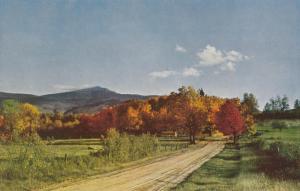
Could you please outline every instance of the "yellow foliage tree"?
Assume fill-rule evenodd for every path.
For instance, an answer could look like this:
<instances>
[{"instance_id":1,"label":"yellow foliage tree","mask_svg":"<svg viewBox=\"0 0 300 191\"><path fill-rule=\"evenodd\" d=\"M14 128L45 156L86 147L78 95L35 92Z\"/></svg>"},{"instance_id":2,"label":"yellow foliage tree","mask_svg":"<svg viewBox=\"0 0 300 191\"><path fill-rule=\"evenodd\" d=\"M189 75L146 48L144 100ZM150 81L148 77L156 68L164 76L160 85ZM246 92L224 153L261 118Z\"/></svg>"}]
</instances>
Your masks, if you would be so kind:
<instances>
[{"instance_id":1,"label":"yellow foliage tree","mask_svg":"<svg viewBox=\"0 0 300 191\"><path fill-rule=\"evenodd\" d=\"M17 122L16 128L21 132L25 132L31 134L36 131L36 129L40 127L40 112L38 108L28 103L23 103L25 104L21 104L20 111L20 116Z\"/></svg>"},{"instance_id":2,"label":"yellow foliage tree","mask_svg":"<svg viewBox=\"0 0 300 191\"><path fill-rule=\"evenodd\" d=\"M139 111L130 106L129 106L127 110L127 117L129 129L138 130L141 126L143 123L143 122L140 115Z\"/></svg>"},{"instance_id":3,"label":"yellow foliage tree","mask_svg":"<svg viewBox=\"0 0 300 191\"><path fill-rule=\"evenodd\" d=\"M180 123L182 128L184 132L188 132L190 140L190 143L194 144L196 140L196 134L197 134L202 131L207 123L207 115L208 111L206 106L205 103L205 97L200 95L194 88L190 87L186 87L182 86L184 87L179 88L178 93L172 93L170 96L170 101L171 101L170 105L171 109L175 112L174 115L178 118L178 122Z\"/></svg>"},{"instance_id":4,"label":"yellow foliage tree","mask_svg":"<svg viewBox=\"0 0 300 191\"><path fill-rule=\"evenodd\" d=\"M63 122L61 120L57 119L55 121L54 119L53 126L56 128L62 128L63 126Z\"/></svg>"},{"instance_id":5,"label":"yellow foliage tree","mask_svg":"<svg viewBox=\"0 0 300 191\"><path fill-rule=\"evenodd\" d=\"M246 115L245 119L245 123L247 128L247 130L251 135L255 135L256 133L256 128L254 124L255 124L254 117L251 115Z\"/></svg>"}]
</instances>

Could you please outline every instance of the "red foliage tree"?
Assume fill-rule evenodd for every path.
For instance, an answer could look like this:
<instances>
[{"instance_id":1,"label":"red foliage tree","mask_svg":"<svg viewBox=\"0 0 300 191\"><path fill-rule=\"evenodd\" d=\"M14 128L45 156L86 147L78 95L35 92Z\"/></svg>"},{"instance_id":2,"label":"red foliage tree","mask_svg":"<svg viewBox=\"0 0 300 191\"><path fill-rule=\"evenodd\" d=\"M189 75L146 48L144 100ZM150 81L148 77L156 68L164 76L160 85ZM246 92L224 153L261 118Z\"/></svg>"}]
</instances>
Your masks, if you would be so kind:
<instances>
[{"instance_id":1,"label":"red foliage tree","mask_svg":"<svg viewBox=\"0 0 300 191\"><path fill-rule=\"evenodd\" d=\"M105 134L107 130L114 127L115 125L115 111L113 108L109 107L109 108L104 109L101 111L92 115L82 115L80 118L80 128L85 130L87 134L93 135L104 134Z\"/></svg>"},{"instance_id":2,"label":"red foliage tree","mask_svg":"<svg viewBox=\"0 0 300 191\"><path fill-rule=\"evenodd\" d=\"M244 123L243 117L242 117L240 112L235 103L231 100L227 100L221 107L219 112L216 115L216 124L219 131L226 135L233 135L234 139L234 143L236 143L237 137L246 130Z\"/></svg>"}]
</instances>

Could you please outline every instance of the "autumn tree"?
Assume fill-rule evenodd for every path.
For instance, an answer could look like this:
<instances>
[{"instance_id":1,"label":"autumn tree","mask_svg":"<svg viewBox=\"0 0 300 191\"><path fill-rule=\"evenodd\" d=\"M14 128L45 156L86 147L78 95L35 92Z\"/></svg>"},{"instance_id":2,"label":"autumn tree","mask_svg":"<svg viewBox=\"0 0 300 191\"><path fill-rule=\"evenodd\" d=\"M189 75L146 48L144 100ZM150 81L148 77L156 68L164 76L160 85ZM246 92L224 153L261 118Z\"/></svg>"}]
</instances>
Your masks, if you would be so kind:
<instances>
[{"instance_id":1,"label":"autumn tree","mask_svg":"<svg viewBox=\"0 0 300 191\"><path fill-rule=\"evenodd\" d=\"M236 144L237 139L239 135L245 131L245 127L243 118L238 108L235 103L231 100L227 100L221 107L219 112L217 113L216 118L216 124L218 128L219 131L226 135L232 135L234 139L234 144Z\"/></svg>"},{"instance_id":2,"label":"autumn tree","mask_svg":"<svg viewBox=\"0 0 300 191\"><path fill-rule=\"evenodd\" d=\"M107 107L98 112L94 114L84 114L80 115L79 120L80 121L79 125L74 127L77 127L78 133L82 133L80 134L89 137L97 137L101 135L106 134L109 129L117 127L116 126L116 108L112 107Z\"/></svg>"},{"instance_id":3,"label":"autumn tree","mask_svg":"<svg viewBox=\"0 0 300 191\"><path fill-rule=\"evenodd\" d=\"M19 130L22 132L28 133L30 135L35 132L36 132L36 129L40 127L40 112L38 108L28 103L23 103L25 104L21 104L20 109L20 115L17 126L18 126Z\"/></svg>"},{"instance_id":4,"label":"autumn tree","mask_svg":"<svg viewBox=\"0 0 300 191\"><path fill-rule=\"evenodd\" d=\"M150 132L158 133L162 133L164 131L172 131L177 134L181 129L182 131L182 125L181 127L179 116L175 114L174 116L174 111L173 111L168 108L164 106L158 111L154 111L152 115L153 115L152 124L149 128L150 130Z\"/></svg>"},{"instance_id":5,"label":"autumn tree","mask_svg":"<svg viewBox=\"0 0 300 191\"><path fill-rule=\"evenodd\" d=\"M51 113L42 113L40 116L40 122L41 128L46 129L51 128L53 126L52 115Z\"/></svg>"},{"instance_id":6,"label":"autumn tree","mask_svg":"<svg viewBox=\"0 0 300 191\"><path fill-rule=\"evenodd\" d=\"M194 88L190 87L186 87L182 86L184 87L179 88L178 93L172 93L170 96L171 101L172 99L170 106L174 108L174 114L178 119L178 123L182 125L181 126L185 132L188 132L190 141L190 143L195 144L196 139L196 134L200 132L202 130L204 130L204 128L207 123L207 111L204 102L204 97L199 94Z\"/></svg>"},{"instance_id":7,"label":"autumn tree","mask_svg":"<svg viewBox=\"0 0 300 191\"><path fill-rule=\"evenodd\" d=\"M63 123L63 127L66 128L73 128L79 125L80 123L78 115L74 114L70 113L72 114L68 114L64 115L62 119Z\"/></svg>"},{"instance_id":8,"label":"autumn tree","mask_svg":"<svg viewBox=\"0 0 300 191\"><path fill-rule=\"evenodd\" d=\"M178 120L177 122L177 117L174 113L174 109L172 106L170 96L158 96L160 97L155 97L150 99L146 101L147 103L147 108L148 108L147 112L143 111L142 110L143 127L143 131L148 133L148 132L152 134L158 134L164 131L172 131L177 132L179 129Z\"/></svg>"},{"instance_id":9,"label":"autumn tree","mask_svg":"<svg viewBox=\"0 0 300 191\"><path fill-rule=\"evenodd\" d=\"M207 120L208 123L206 124L208 125L207 129L209 133L209 134L211 137L213 133L216 129L216 113L218 113L220 109L220 108L223 104L224 103L224 99L219 98L214 96L206 96L205 99L205 101L208 113Z\"/></svg>"},{"instance_id":10,"label":"autumn tree","mask_svg":"<svg viewBox=\"0 0 300 191\"><path fill-rule=\"evenodd\" d=\"M4 126L4 116L0 115L0 128L1 130Z\"/></svg>"},{"instance_id":11,"label":"autumn tree","mask_svg":"<svg viewBox=\"0 0 300 191\"><path fill-rule=\"evenodd\" d=\"M119 105L115 108L116 110L116 126L118 130L122 132L122 131L134 133L142 133L144 124L143 119L143 113L145 113L151 110L151 106L146 102L141 100L131 100Z\"/></svg>"},{"instance_id":12,"label":"autumn tree","mask_svg":"<svg viewBox=\"0 0 300 191\"><path fill-rule=\"evenodd\" d=\"M53 127L56 128L63 128L63 120L62 122L63 118L63 113L56 110L55 109L53 113L54 113L51 118Z\"/></svg>"}]
</instances>

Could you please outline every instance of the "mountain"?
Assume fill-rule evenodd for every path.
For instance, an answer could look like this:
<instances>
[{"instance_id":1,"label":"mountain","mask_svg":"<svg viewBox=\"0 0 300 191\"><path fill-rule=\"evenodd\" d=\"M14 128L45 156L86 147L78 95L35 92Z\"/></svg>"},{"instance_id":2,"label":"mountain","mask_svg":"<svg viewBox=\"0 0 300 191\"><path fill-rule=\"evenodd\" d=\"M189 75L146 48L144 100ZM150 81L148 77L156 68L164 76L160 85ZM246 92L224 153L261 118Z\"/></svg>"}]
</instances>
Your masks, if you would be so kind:
<instances>
[{"instance_id":1,"label":"mountain","mask_svg":"<svg viewBox=\"0 0 300 191\"><path fill-rule=\"evenodd\" d=\"M6 93L0 92L0 101L3 101L5 99L15 99L21 102L28 102L37 106L44 112L51 112L56 110L68 113L82 113L80 112L92 113L98 111L105 106L109 106L114 105L127 100L136 99L146 99L150 96L145 96L134 94L121 94L102 87L93 87L91 88L81 89L79 90L67 92L51 94L46 95L38 96L27 94L18 94Z\"/></svg>"},{"instance_id":2,"label":"mountain","mask_svg":"<svg viewBox=\"0 0 300 191\"><path fill-rule=\"evenodd\" d=\"M9 99L13 99L21 101L19 102L24 102L28 100L33 99L37 97L39 97L34 95L29 94L25 94L11 93L0 92L0 102L2 102L4 100Z\"/></svg>"}]
</instances>

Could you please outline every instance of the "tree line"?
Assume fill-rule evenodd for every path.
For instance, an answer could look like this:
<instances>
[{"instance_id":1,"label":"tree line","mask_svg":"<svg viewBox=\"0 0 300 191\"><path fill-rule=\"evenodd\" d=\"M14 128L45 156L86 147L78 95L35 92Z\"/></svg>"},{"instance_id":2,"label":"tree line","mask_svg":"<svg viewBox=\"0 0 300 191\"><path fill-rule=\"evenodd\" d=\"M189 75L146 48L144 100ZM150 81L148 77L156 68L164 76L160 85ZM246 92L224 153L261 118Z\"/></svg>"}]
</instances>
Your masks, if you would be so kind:
<instances>
[{"instance_id":1,"label":"tree line","mask_svg":"<svg viewBox=\"0 0 300 191\"><path fill-rule=\"evenodd\" d=\"M93 114L66 114L56 111L52 113L41 113L37 107L27 103L20 103L14 100L6 100L2 102L0 113L0 124L1 134L9 138L14 135L25 136L29 136L34 133L38 133L41 137L69 138L90 137L96 137L105 136L108 130L114 128L120 132L124 132L137 135L147 133L159 135L166 131L176 132L189 137L191 143L195 143L197 136L211 135L217 132L221 132L226 135L233 135L235 138L245 131L254 132L253 126L254 122L253 114L257 109L257 102L253 94L245 94L242 101L237 98L229 99L206 95L202 89L197 90L190 86L188 87L184 86L166 96L159 96L150 98L147 100L129 100L115 106L105 108L98 112Z\"/></svg>"},{"instance_id":2,"label":"tree line","mask_svg":"<svg viewBox=\"0 0 300 191\"><path fill-rule=\"evenodd\" d=\"M295 100L293 109L291 109L291 106L290 106L288 97L285 95L283 96L276 96L275 98L271 98L265 105L263 112L259 113L256 113L255 116L258 120L271 119L300 119L300 100L298 99Z\"/></svg>"}]
</instances>

